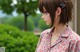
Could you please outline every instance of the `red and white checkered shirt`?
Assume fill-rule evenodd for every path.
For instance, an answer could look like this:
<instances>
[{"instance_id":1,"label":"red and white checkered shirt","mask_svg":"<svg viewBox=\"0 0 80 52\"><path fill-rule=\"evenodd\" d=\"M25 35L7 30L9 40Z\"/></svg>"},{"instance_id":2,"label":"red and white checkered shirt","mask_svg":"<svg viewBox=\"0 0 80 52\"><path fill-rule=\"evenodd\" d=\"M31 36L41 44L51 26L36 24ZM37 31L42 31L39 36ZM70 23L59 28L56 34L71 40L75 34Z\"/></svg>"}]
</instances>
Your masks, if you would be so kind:
<instances>
[{"instance_id":1,"label":"red and white checkered shirt","mask_svg":"<svg viewBox=\"0 0 80 52\"><path fill-rule=\"evenodd\" d=\"M56 41L52 47L51 44L51 32L52 32L54 28L48 29L42 32L40 38L35 52L80 52L80 36L77 34L68 26L66 29L59 37Z\"/></svg>"}]
</instances>

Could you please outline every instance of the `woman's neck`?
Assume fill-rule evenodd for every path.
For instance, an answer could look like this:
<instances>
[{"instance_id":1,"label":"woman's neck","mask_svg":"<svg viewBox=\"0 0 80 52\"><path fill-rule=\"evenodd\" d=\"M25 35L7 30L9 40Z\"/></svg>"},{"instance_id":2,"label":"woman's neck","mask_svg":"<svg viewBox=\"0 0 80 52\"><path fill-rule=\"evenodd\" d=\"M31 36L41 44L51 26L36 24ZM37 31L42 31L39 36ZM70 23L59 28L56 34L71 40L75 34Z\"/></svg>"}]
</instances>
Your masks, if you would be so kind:
<instances>
[{"instance_id":1,"label":"woman's neck","mask_svg":"<svg viewBox=\"0 0 80 52\"><path fill-rule=\"evenodd\" d=\"M66 25L58 24L60 25L56 25L54 30L54 34L56 34L56 36L60 36L59 35L64 32L67 27Z\"/></svg>"}]
</instances>

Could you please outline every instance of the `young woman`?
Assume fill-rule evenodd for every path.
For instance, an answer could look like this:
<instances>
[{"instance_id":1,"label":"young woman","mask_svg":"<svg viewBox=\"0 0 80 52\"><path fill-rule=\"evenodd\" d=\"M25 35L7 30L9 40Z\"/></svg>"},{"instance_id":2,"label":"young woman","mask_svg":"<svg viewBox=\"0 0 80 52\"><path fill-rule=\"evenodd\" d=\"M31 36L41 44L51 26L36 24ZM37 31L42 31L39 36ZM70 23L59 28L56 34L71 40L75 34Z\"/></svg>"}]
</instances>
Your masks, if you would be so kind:
<instances>
[{"instance_id":1,"label":"young woman","mask_svg":"<svg viewBox=\"0 0 80 52\"><path fill-rule=\"evenodd\" d=\"M39 0L39 10L43 13L42 17L43 19L46 23L46 24L51 26L51 28L46 30L41 33L40 40L39 41L35 52L80 52L80 39L79 35L72 30L68 24L68 22L72 20L72 7L73 9L72 1L70 0Z\"/></svg>"}]
</instances>

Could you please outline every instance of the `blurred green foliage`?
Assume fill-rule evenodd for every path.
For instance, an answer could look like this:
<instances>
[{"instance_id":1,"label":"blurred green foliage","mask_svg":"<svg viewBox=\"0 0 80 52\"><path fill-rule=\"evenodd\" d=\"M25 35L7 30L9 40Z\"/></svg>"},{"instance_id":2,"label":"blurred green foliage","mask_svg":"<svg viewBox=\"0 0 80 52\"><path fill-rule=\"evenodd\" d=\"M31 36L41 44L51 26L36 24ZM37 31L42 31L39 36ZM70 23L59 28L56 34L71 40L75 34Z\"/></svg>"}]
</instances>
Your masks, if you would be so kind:
<instances>
[{"instance_id":1,"label":"blurred green foliage","mask_svg":"<svg viewBox=\"0 0 80 52\"><path fill-rule=\"evenodd\" d=\"M48 26L47 26L45 22L41 19L41 14L37 14L35 17L31 16L28 17L28 23L27 21L28 26L27 27L28 31L32 31L36 28L38 28L42 31L50 27ZM16 27L22 30L25 28L23 28L24 26L24 19L22 15L18 15L20 16L12 17L8 17L0 18L1 23L4 24L8 24Z\"/></svg>"},{"instance_id":2,"label":"blurred green foliage","mask_svg":"<svg viewBox=\"0 0 80 52\"><path fill-rule=\"evenodd\" d=\"M23 14L24 16L24 29L26 32L27 28L27 17L31 15L35 16L36 15L36 11L38 6L38 0L0 0L0 11L1 9L4 13L8 14L12 14L12 13L15 9L18 14Z\"/></svg>"},{"instance_id":3,"label":"blurred green foliage","mask_svg":"<svg viewBox=\"0 0 80 52\"><path fill-rule=\"evenodd\" d=\"M5 51L8 52L34 52L37 44L38 38L39 37L37 37L31 32L27 32L21 31L17 28L12 26L1 24L0 25L0 47L5 47Z\"/></svg>"},{"instance_id":4,"label":"blurred green foliage","mask_svg":"<svg viewBox=\"0 0 80 52\"><path fill-rule=\"evenodd\" d=\"M37 14L35 17L31 16L29 16L29 19L33 21L36 28L37 26L38 28L39 20L40 20L42 15L41 14Z\"/></svg>"},{"instance_id":5,"label":"blurred green foliage","mask_svg":"<svg viewBox=\"0 0 80 52\"><path fill-rule=\"evenodd\" d=\"M24 20L23 16L19 16L10 18L6 17L1 19L2 23L1 21L2 24L7 24L12 25L22 30L24 29ZM27 21L28 26L27 27L28 31L33 31L35 26L34 27L34 23L29 17L28 19L28 23Z\"/></svg>"},{"instance_id":6,"label":"blurred green foliage","mask_svg":"<svg viewBox=\"0 0 80 52\"><path fill-rule=\"evenodd\" d=\"M47 26L46 24L41 18L38 23L39 23L38 26L41 30L45 30L49 28L48 24Z\"/></svg>"}]
</instances>

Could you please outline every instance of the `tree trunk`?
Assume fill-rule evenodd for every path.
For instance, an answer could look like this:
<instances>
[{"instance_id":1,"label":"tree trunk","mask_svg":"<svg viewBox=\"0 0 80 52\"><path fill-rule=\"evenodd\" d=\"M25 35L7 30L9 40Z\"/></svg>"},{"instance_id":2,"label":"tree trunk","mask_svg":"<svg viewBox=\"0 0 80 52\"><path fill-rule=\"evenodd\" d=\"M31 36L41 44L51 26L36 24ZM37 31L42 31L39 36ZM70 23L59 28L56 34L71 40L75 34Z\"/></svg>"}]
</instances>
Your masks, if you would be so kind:
<instances>
[{"instance_id":1,"label":"tree trunk","mask_svg":"<svg viewBox=\"0 0 80 52\"><path fill-rule=\"evenodd\" d=\"M27 18L28 16L26 12L24 12L24 31L27 31Z\"/></svg>"}]
</instances>

